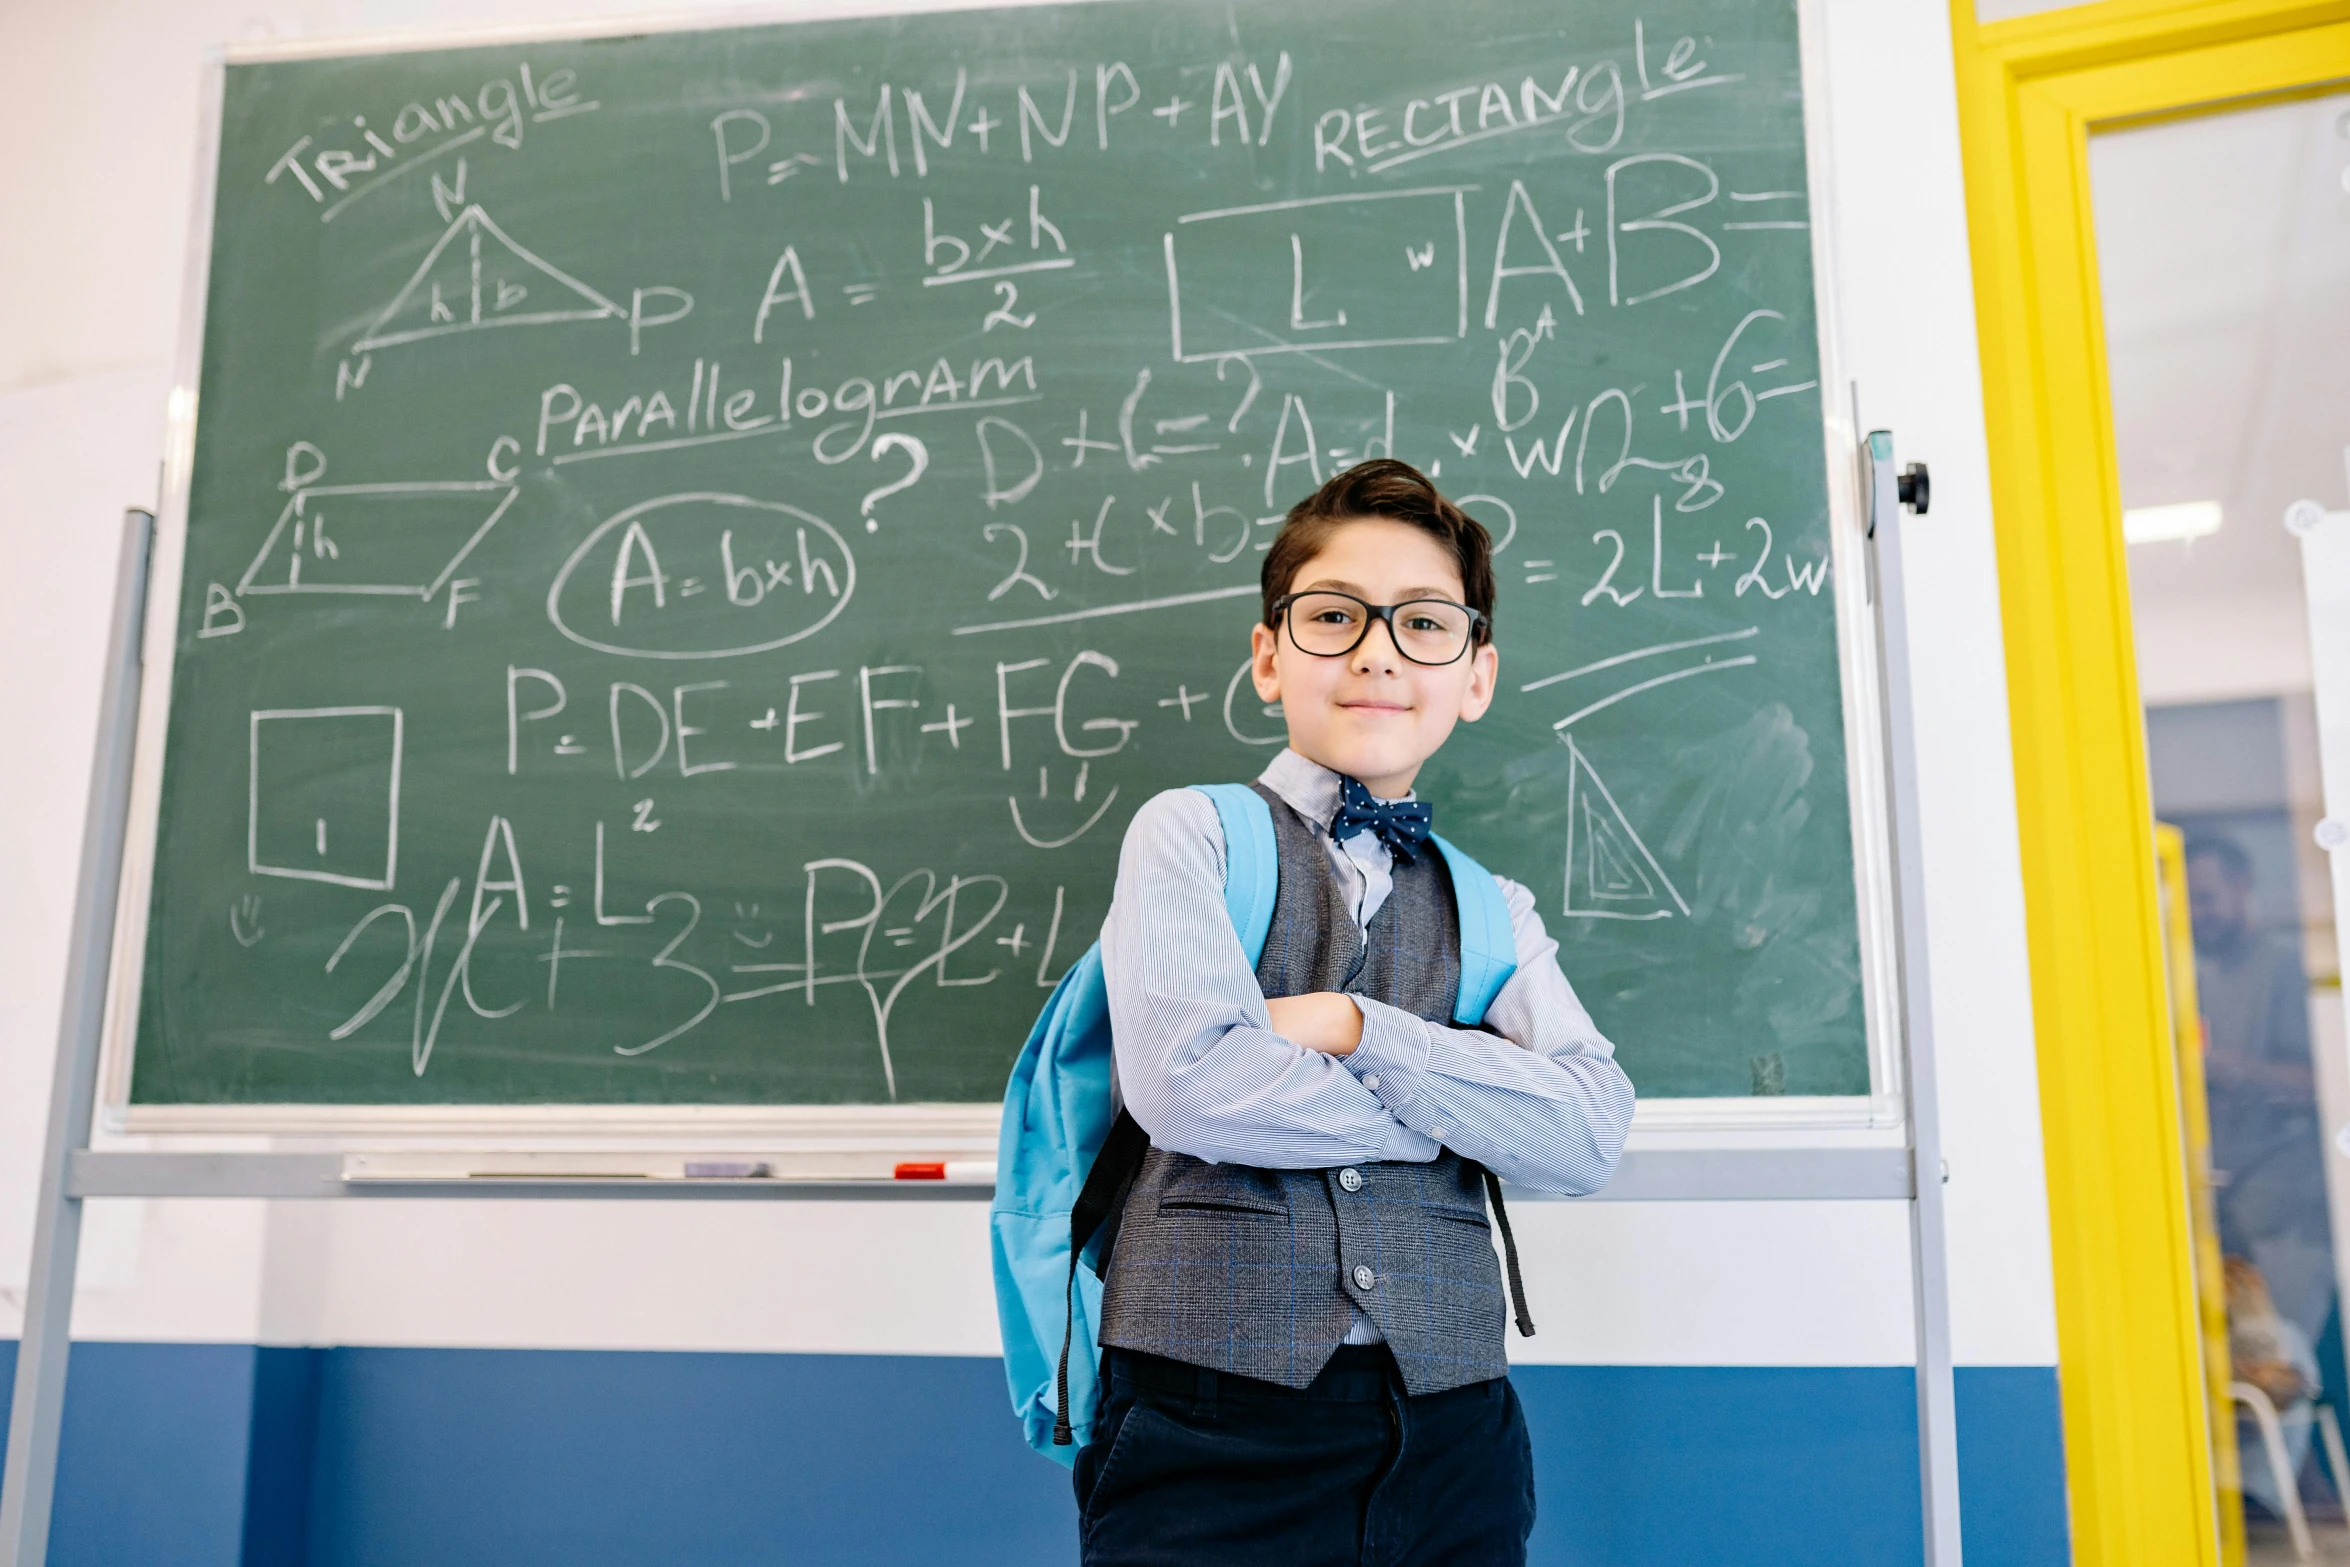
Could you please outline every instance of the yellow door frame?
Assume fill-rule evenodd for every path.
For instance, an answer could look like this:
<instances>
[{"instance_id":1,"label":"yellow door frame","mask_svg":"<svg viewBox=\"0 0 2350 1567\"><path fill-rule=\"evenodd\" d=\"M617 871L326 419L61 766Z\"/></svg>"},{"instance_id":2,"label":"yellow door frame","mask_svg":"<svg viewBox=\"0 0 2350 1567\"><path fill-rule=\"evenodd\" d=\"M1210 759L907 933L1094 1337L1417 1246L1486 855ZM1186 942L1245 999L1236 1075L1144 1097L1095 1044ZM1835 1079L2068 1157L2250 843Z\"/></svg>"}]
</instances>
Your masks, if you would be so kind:
<instances>
[{"instance_id":1,"label":"yellow door frame","mask_svg":"<svg viewBox=\"0 0 2350 1567\"><path fill-rule=\"evenodd\" d=\"M2107 0L1995 24L1977 24L1970 0L1953 0L1953 34L1991 467L2052 1240L2062 1403L2075 1561L2097 1567L2216 1564L2218 1547L2176 1077L2169 1035L2151 805L2146 773L2088 183L2087 138L2095 127L2255 101L2350 79L2350 4L2279 0Z\"/></svg>"},{"instance_id":2,"label":"yellow door frame","mask_svg":"<svg viewBox=\"0 0 2350 1567\"><path fill-rule=\"evenodd\" d=\"M2211 1174L2208 1102L2204 1070L2205 1032L2198 998L2184 832L2175 826L2158 822L2155 829L2157 872L2170 1011L2172 1054L2179 1091L2199 1321L2202 1335L2208 1437L2211 1443L2221 1567L2241 1567L2245 1559L2245 1537L2222 1257Z\"/></svg>"}]
</instances>

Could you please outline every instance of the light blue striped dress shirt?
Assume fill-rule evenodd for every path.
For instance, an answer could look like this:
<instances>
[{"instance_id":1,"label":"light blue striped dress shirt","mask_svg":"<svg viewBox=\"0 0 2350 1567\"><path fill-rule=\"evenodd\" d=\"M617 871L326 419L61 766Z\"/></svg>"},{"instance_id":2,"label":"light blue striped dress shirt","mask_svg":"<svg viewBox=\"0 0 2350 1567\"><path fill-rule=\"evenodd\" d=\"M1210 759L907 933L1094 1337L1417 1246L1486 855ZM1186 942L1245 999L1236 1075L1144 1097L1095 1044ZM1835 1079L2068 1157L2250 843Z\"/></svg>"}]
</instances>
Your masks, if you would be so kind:
<instances>
[{"instance_id":1,"label":"light blue striped dress shirt","mask_svg":"<svg viewBox=\"0 0 2350 1567\"><path fill-rule=\"evenodd\" d=\"M1323 1168L1377 1160L1427 1162L1446 1147L1491 1169L1514 1186L1579 1195L1604 1186L1620 1155L1633 1107L1633 1088L1563 973L1528 889L1500 878L1513 923L1518 968L1487 1011L1487 1031L1440 1026L1371 998L1356 997L1363 1019L1361 1043L1345 1058L1307 1050L1272 1030L1265 1001L1223 904L1225 843L1214 803L1195 790L1177 788L1147 801L1128 828L1102 944L1119 1090L1125 1104L1158 1147L1206 1160L1265 1168ZM1340 776L1285 748L1259 779L1319 829L1357 923L1367 925L1391 889L1388 850L1368 832L1337 843L1327 836L1340 799Z\"/></svg>"}]
</instances>

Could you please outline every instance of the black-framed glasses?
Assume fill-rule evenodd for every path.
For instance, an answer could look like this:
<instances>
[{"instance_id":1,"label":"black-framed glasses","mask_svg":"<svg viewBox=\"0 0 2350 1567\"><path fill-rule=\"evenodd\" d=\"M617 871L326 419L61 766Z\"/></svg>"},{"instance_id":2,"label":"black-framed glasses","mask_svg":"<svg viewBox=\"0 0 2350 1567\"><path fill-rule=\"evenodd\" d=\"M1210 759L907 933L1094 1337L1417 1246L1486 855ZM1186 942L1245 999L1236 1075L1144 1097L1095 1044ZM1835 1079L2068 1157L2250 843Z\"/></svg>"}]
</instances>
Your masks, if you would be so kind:
<instances>
[{"instance_id":1,"label":"black-framed glasses","mask_svg":"<svg viewBox=\"0 0 2350 1567\"><path fill-rule=\"evenodd\" d=\"M1340 657L1350 654L1364 642L1373 621L1385 621L1398 652L1409 661L1428 666L1445 666L1463 657L1487 616L1458 602L1426 597L1391 605L1374 605L1348 594L1323 589L1284 595L1272 605L1275 616L1286 622L1291 643L1301 652L1320 657Z\"/></svg>"}]
</instances>

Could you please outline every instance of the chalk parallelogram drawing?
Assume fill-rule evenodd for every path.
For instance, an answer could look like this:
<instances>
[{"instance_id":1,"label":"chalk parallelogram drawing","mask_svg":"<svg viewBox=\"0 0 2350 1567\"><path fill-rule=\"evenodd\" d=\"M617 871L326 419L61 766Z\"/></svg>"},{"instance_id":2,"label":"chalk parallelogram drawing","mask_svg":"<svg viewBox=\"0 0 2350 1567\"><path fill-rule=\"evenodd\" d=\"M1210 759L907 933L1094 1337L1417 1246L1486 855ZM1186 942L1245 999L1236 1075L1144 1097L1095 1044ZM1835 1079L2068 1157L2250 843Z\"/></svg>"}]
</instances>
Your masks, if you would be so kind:
<instances>
[{"instance_id":1,"label":"chalk parallelogram drawing","mask_svg":"<svg viewBox=\"0 0 2350 1567\"><path fill-rule=\"evenodd\" d=\"M252 874L379 890L392 890L396 877L404 715L394 706L348 706L305 709L254 710L249 716L248 870Z\"/></svg>"},{"instance_id":2,"label":"chalk parallelogram drawing","mask_svg":"<svg viewBox=\"0 0 2350 1567\"><path fill-rule=\"evenodd\" d=\"M1570 754L1564 915L1568 916L1643 921L1690 916L1690 908L1616 802L1603 780L1571 735L1561 735Z\"/></svg>"},{"instance_id":3,"label":"chalk parallelogram drawing","mask_svg":"<svg viewBox=\"0 0 2350 1567\"><path fill-rule=\"evenodd\" d=\"M305 487L294 492L236 586L237 595L326 594L410 596L430 602L508 510L519 492L513 484L485 481L455 481Z\"/></svg>"},{"instance_id":4,"label":"chalk parallelogram drawing","mask_svg":"<svg viewBox=\"0 0 2350 1567\"><path fill-rule=\"evenodd\" d=\"M361 354L430 338L500 327L625 318L628 312L607 297L518 244L477 204L465 206L430 250L419 267L350 352Z\"/></svg>"}]
</instances>

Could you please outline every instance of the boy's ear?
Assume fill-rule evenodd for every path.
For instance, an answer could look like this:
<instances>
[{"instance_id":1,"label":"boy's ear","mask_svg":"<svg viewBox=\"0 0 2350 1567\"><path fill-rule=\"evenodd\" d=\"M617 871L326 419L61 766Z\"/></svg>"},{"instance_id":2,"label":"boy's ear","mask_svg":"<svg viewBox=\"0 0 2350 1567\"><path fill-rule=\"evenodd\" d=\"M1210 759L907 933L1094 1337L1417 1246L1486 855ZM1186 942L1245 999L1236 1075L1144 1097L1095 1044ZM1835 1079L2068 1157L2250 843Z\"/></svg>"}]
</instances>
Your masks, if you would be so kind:
<instances>
[{"instance_id":1,"label":"boy's ear","mask_svg":"<svg viewBox=\"0 0 2350 1567\"><path fill-rule=\"evenodd\" d=\"M1279 679L1275 662L1278 645L1277 633L1260 622L1252 630L1251 678L1260 700L1269 704L1280 700Z\"/></svg>"},{"instance_id":2,"label":"boy's ear","mask_svg":"<svg viewBox=\"0 0 2350 1567\"><path fill-rule=\"evenodd\" d=\"M1495 645L1489 642L1478 647L1471 656L1470 679L1462 700L1460 714L1461 721L1476 722L1490 708L1497 689L1498 673L1498 653Z\"/></svg>"}]
</instances>

